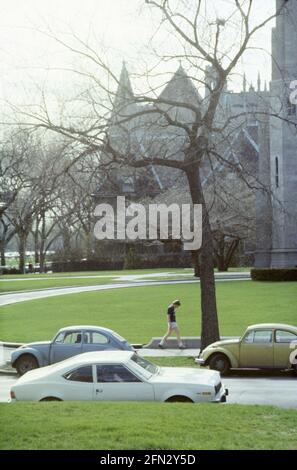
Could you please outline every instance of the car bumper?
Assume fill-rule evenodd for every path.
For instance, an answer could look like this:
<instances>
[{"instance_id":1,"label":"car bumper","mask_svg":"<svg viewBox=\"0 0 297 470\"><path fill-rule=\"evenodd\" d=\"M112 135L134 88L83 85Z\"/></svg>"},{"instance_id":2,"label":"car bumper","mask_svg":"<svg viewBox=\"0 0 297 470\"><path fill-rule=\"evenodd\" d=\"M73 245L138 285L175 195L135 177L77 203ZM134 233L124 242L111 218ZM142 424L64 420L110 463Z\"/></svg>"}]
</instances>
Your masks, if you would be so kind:
<instances>
[{"instance_id":1,"label":"car bumper","mask_svg":"<svg viewBox=\"0 0 297 470\"><path fill-rule=\"evenodd\" d=\"M198 358L200 357L196 358L195 357L195 362L201 366L203 367L206 366L205 360L202 358Z\"/></svg>"},{"instance_id":2,"label":"car bumper","mask_svg":"<svg viewBox=\"0 0 297 470\"><path fill-rule=\"evenodd\" d=\"M225 389L225 393L224 394L221 398L221 403L227 402L227 396L229 396L229 390L227 389Z\"/></svg>"},{"instance_id":3,"label":"car bumper","mask_svg":"<svg viewBox=\"0 0 297 470\"><path fill-rule=\"evenodd\" d=\"M219 393L215 398L216 399L212 401L215 403L223 403L227 402L227 397L229 394L229 390L227 389L222 389Z\"/></svg>"}]
</instances>

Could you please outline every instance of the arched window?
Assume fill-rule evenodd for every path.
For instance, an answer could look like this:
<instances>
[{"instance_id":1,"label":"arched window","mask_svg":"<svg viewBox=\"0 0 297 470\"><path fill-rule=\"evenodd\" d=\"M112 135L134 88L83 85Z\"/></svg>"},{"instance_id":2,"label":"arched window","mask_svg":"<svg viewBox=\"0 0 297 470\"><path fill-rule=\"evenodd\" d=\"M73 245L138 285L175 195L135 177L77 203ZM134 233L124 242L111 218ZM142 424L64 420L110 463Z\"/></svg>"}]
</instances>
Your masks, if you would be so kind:
<instances>
[{"instance_id":1,"label":"arched window","mask_svg":"<svg viewBox=\"0 0 297 470\"><path fill-rule=\"evenodd\" d=\"M278 157L275 157L275 182L276 188L279 188L279 161Z\"/></svg>"}]
</instances>

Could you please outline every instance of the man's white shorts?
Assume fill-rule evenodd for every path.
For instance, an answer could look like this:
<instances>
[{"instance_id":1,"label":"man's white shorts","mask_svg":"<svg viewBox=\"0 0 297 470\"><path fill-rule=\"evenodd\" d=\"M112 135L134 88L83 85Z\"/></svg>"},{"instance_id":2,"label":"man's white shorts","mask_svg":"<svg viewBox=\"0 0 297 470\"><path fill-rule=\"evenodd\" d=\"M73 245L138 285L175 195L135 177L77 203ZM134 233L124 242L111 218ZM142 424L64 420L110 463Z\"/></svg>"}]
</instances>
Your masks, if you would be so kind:
<instances>
[{"instance_id":1,"label":"man's white shorts","mask_svg":"<svg viewBox=\"0 0 297 470\"><path fill-rule=\"evenodd\" d=\"M168 323L169 328L173 330L174 330L178 329L178 325L177 322L172 322Z\"/></svg>"}]
</instances>

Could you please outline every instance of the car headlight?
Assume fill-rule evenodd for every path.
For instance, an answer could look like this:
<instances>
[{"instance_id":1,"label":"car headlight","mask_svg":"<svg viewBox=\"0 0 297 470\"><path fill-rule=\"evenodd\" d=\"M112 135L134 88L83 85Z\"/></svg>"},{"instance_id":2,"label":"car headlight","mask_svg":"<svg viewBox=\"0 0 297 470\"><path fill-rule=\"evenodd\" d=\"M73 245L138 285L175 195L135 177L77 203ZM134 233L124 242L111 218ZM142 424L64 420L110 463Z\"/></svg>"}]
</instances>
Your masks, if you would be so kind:
<instances>
[{"instance_id":1,"label":"car headlight","mask_svg":"<svg viewBox=\"0 0 297 470\"><path fill-rule=\"evenodd\" d=\"M220 381L217 385L216 384L214 388L215 390L215 394L216 396L219 392L222 386L222 384Z\"/></svg>"}]
</instances>

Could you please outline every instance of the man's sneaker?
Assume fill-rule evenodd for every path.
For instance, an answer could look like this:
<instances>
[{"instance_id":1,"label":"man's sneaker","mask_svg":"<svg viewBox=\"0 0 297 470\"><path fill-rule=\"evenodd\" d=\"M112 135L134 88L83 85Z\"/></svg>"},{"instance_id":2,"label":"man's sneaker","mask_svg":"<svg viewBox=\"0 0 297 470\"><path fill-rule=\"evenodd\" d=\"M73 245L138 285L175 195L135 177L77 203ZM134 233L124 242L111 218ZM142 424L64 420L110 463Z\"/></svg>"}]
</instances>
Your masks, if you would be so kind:
<instances>
[{"instance_id":1,"label":"man's sneaker","mask_svg":"<svg viewBox=\"0 0 297 470\"><path fill-rule=\"evenodd\" d=\"M185 345L181 345L180 344L179 349L186 349L186 346Z\"/></svg>"},{"instance_id":2,"label":"man's sneaker","mask_svg":"<svg viewBox=\"0 0 297 470\"><path fill-rule=\"evenodd\" d=\"M162 344L158 344L158 348L163 349L164 349L164 346Z\"/></svg>"}]
</instances>

